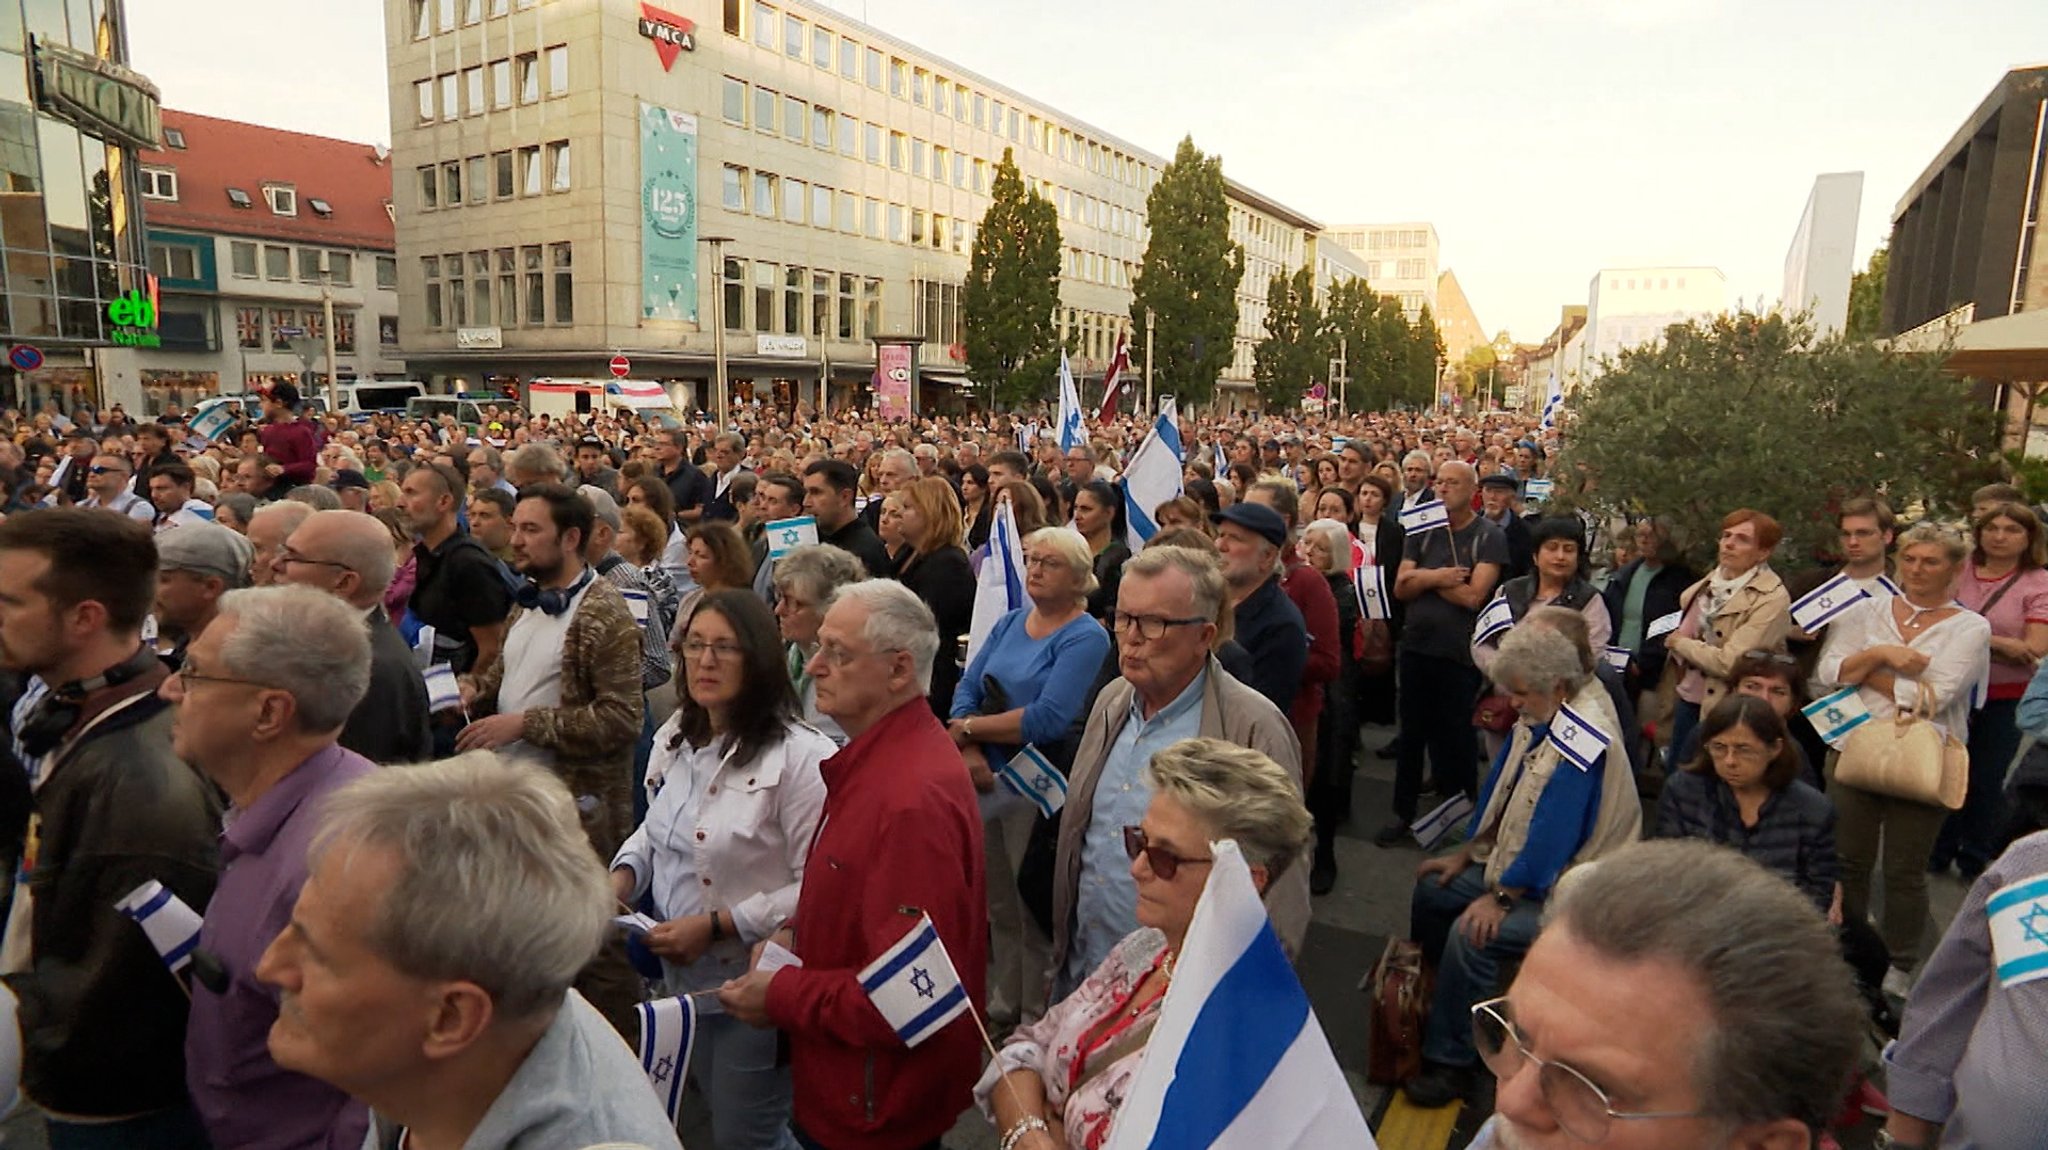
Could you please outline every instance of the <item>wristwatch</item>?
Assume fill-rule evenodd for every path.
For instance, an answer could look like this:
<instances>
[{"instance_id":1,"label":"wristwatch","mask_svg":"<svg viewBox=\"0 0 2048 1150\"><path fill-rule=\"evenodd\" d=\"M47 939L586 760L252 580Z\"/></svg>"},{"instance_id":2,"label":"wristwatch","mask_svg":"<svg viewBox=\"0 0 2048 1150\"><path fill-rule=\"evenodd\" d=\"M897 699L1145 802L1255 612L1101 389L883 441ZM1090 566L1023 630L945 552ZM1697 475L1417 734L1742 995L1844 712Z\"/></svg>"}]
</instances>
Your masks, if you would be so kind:
<instances>
[{"instance_id":1,"label":"wristwatch","mask_svg":"<svg viewBox=\"0 0 2048 1150\"><path fill-rule=\"evenodd\" d=\"M1876 1133L1872 1141L1873 1150L1926 1150L1917 1144L1903 1142L1896 1140L1887 1129L1881 1128Z\"/></svg>"},{"instance_id":2,"label":"wristwatch","mask_svg":"<svg viewBox=\"0 0 2048 1150\"><path fill-rule=\"evenodd\" d=\"M1516 897L1510 893L1505 888L1497 887L1489 892L1490 896L1498 907L1503 911L1511 911L1516 903Z\"/></svg>"}]
</instances>

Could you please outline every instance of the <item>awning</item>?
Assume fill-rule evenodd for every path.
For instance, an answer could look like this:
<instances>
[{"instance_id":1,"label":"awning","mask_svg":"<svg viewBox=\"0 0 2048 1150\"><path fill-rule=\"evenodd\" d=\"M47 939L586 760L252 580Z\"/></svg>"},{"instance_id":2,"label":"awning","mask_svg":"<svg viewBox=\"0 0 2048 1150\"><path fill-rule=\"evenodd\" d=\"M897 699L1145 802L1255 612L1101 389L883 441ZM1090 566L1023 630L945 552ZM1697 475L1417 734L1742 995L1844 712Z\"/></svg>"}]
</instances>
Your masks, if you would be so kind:
<instances>
[{"instance_id":1,"label":"awning","mask_svg":"<svg viewBox=\"0 0 2048 1150\"><path fill-rule=\"evenodd\" d=\"M2048 382L2048 310L2019 313L1967 325L1958 330L1950 355L1945 364L1948 370L1980 380L1995 382Z\"/></svg>"}]
</instances>

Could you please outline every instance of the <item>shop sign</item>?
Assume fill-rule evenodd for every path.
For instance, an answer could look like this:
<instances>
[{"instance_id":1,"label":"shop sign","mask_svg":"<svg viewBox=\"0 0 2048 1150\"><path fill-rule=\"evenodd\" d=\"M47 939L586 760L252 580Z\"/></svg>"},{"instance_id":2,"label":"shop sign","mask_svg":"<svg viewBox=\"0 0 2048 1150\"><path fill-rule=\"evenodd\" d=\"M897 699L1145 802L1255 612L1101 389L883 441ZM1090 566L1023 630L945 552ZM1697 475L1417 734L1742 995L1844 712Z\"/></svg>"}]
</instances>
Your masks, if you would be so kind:
<instances>
[{"instance_id":1,"label":"shop sign","mask_svg":"<svg viewBox=\"0 0 2048 1150\"><path fill-rule=\"evenodd\" d=\"M756 354L764 357L803 358L809 355L806 337L781 335L764 335L756 335Z\"/></svg>"},{"instance_id":2,"label":"shop sign","mask_svg":"<svg viewBox=\"0 0 2048 1150\"><path fill-rule=\"evenodd\" d=\"M494 326L458 328L456 334L456 345L459 350L477 350L500 349L503 345L501 328Z\"/></svg>"},{"instance_id":3,"label":"shop sign","mask_svg":"<svg viewBox=\"0 0 2048 1150\"><path fill-rule=\"evenodd\" d=\"M158 348L162 344L158 330L159 316L158 279L153 273L145 278L146 288L131 289L108 302L104 313L109 325L109 339L114 345L139 348Z\"/></svg>"},{"instance_id":4,"label":"shop sign","mask_svg":"<svg viewBox=\"0 0 2048 1150\"><path fill-rule=\"evenodd\" d=\"M33 46L39 105L46 111L103 140L143 149L160 147L161 127L160 93L141 75L98 57L37 38Z\"/></svg>"}]
</instances>

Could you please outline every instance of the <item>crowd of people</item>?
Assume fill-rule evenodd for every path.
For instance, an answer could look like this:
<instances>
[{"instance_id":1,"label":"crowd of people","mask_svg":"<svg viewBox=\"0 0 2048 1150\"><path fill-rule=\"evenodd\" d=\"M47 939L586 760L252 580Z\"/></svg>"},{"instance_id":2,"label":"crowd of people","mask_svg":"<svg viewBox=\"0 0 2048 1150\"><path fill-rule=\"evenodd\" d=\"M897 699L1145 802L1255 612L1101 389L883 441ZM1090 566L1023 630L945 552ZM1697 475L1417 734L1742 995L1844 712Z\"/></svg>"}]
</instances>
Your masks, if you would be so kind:
<instances>
[{"instance_id":1,"label":"crowd of people","mask_svg":"<svg viewBox=\"0 0 2048 1150\"><path fill-rule=\"evenodd\" d=\"M1705 572L1661 519L1574 507L1572 476L1549 474L1560 433L1517 414L1185 418L1182 493L1139 508L1120 479L1149 424L1118 416L1070 443L1022 413L900 421L749 405L679 428L612 411L557 418L486 405L483 426L312 416L278 383L256 419L200 432L178 413L6 413L0 443L0 652L12 733L0 750L0 844L14 857L0 963L21 1031L21 1086L58 1150L94 1148L677 1146L675 1126L629 1047L649 998L687 995L702 1008L688 1066L719 1150L924 1150L978 1105L1008 1150L1100 1150L1137 1073L1221 839L1237 842L1288 956L1304 947L1314 899L1333 890L1361 758L1391 758L1394 787L1371 842L1417 853L1410 931L1435 973L1411 1104L1494 1099L1481 1145L1809 1146L1867 1110L1897 1147L2028 1145L2044 1115L2036 1002L2048 969L2048 909L2015 941L2001 914L2030 881L2048 904L2047 776L2022 751L2048 724L2048 539L2017 489L1985 488L1967 523L1902 522L1877 493L1824 508L1730 509ZM960 1019L911 1044L869 998L870 967L928 919L988 1032ZM204 916L195 946L170 957L117 908L151 882ZM1921 974L1930 874L1953 870L1976 886ZM991 549L1014 523L1020 585L990 626L974 623ZM1834 515L1838 554L1781 556L1778 515ZM1936 755L1939 793L1899 785L1916 763L1856 732L1908 732ZM1027 754L1064 775L1065 805L1050 814L1009 779ZM791 544L768 525L806 518L816 541Z\"/></svg>"}]
</instances>

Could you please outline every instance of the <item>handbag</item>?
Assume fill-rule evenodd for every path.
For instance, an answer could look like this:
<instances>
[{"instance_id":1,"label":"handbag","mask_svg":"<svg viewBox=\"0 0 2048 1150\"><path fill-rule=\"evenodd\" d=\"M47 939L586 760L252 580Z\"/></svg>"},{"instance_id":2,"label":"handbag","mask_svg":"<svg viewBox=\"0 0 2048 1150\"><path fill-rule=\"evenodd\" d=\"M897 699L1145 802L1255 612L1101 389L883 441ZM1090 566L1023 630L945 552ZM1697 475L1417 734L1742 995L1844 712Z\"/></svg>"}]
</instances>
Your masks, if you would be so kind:
<instances>
[{"instance_id":1,"label":"handbag","mask_svg":"<svg viewBox=\"0 0 2048 1150\"><path fill-rule=\"evenodd\" d=\"M1874 720L1862 724L1851 733L1841 749L1835 768L1835 781L1869 792L1957 811L1964 803L1968 782L1968 750L1962 741L1944 732L1927 718L1932 714L1930 690L1923 681L1913 710L1899 712L1891 722Z\"/></svg>"},{"instance_id":2,"label":"handbag","mask_svg":"<svg viewBox=\"0 0 2048 1150\"><path fill-rule=\"evenodd\" d=\"M1353 639L1354 658L1362 674L1375 677L1383 675L1392 669L1394 660L1394 645L1390 626L1386 620L1360 618L1356 623Z\"/></svg>"},{"instance_id":3,"label":"handbag","mask_svg":"<svg viewBox=\"0 0 2048 1150\"><path fill-rule=\"evenodd\" d=\"M1433 978L1426 965L1420 945L1411 939L1390 939L1368 977L1370 1000L1367 1082L1378 1085L1398 1085L1421 1073L1423 1034L1433 989Z\"/></svg>"},{"instance_id":4,"label":"handbag","mask_svg":"<svg viewBox=\"0 0 2048 1150\"><path fill-rule=\"evenodd\" d=\"M1497 734L1504 734L1514 726L1518 716L1511 699L1507 694L1496 691L1481 696L1472 713L1472 725L1476 728Z\"/></svg>"}]
</instances>

